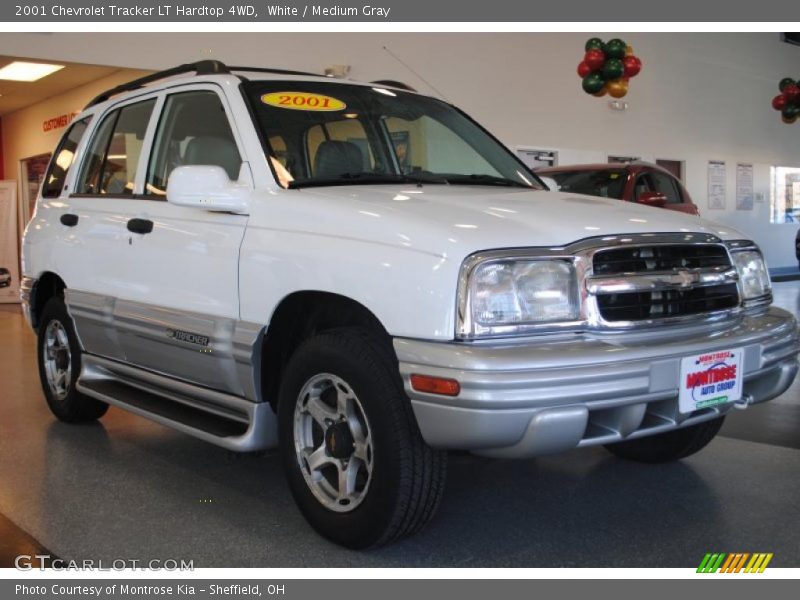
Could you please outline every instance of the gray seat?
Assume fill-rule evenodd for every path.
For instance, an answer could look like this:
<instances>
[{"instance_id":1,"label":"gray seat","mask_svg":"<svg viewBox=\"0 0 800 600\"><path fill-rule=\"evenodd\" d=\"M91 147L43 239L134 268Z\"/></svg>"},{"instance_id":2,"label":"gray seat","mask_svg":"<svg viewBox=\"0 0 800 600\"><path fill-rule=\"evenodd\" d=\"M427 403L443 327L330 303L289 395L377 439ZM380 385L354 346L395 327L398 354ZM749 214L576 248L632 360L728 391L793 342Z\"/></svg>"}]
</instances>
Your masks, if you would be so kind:
<instances>
[{"instance_id":1,"label":"gray seat","mask_svg":"<svg viewBox=\"0 0 800 600\"><path fill-rule=\"evenodd\" d=\"M241 164L241 160L237 147L232 140L215 136L198 136L188 142L182 162L183 165L214 165L222 167L226 172L231 180L238 180Z\"/></svg>"},{"instance_id":2,"label":"gray seat","mask_svg":"<svg viewBox=\"0 0 800 600\"><path fill-rule=\"evenodd\" d=\"M351 142L328 140L321 143L317 151L314 162L314 177L321 179L335 179L346 173L358 173L364 170L363 163L363 156L360 148Z\"/></svg>"}]
</instances>

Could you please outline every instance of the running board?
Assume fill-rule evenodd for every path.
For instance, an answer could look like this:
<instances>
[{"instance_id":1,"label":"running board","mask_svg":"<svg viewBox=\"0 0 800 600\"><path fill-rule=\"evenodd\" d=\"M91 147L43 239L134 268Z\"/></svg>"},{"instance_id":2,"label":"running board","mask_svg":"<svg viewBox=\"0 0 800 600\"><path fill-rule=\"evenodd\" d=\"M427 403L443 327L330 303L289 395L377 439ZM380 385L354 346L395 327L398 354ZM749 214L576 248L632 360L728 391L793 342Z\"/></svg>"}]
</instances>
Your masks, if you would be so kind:
<instances>
[{"instance_id":1,"label":"running board","mask_svg":"<svg viewBox=\"0 0 800 600\"><path fill-rule=\"evenodd\" d=\"M246 452L277 447L277 428L276 415L268 403L255 403L245 399L173 379L163 375L84 353L82 357L82 371L75 388L81 393L195 437L233 451Z\"/></svg>"}]
</instances>

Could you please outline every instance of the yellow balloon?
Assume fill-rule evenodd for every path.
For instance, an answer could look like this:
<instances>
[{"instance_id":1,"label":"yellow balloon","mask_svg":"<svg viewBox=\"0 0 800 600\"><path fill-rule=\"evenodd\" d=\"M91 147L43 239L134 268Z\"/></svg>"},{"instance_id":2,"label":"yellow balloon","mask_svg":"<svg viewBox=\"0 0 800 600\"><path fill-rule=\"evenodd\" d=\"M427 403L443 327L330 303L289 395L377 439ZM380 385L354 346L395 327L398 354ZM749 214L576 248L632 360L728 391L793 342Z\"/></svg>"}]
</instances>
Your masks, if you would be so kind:
<instances>
[{"instance_id":1,"label":"yellow balloon","mask_svg":"<svg viewBox=\"0 0 800 600\"><path fill-rule=\"evenodd\" d=\"M608 84L607 84L597 92L593 94L593 95L597 97L601 97L605 96L608 92Z\"/></svg>"},{"instance_id":2,"label":"yellow balloon","mask_svg":"<svg viewBox=\"0 0 800 600\"><path fill-rule=\"evenodd\" d=\"M630 56L634 54L633 49L631 45L627 45L625 54L626 56Z\"/></svg>"},{"instance_id":3,"label":"yellow balloon","mask_svg":"<svg viewBox=\"0 0 800 600\"><path fill-rule=\"evenodd\" d=\"M622 98L627 94L628 90L628 81L621 78L607 82L606 86L608 89L608 93L614 98Z\"/></svg>"}]
</instances>

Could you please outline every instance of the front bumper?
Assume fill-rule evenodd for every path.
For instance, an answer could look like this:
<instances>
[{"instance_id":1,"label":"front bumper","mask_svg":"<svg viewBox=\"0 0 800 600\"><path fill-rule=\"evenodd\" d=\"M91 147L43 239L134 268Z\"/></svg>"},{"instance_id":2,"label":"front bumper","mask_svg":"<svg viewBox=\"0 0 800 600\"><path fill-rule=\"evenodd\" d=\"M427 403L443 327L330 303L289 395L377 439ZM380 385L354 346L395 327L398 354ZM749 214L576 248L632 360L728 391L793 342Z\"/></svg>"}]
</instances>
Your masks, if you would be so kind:
<instances>
[{"instance_id":1,"label":"front bumper","mask_svg":"<svg viewBox=\"0 0 800 600\"><path fill-rule=\"evenodd\" d=\"M783 393L790 386L798 370L797 356L800 351L800 336L795 318L789 312L773 307L759 314L743 315L731 324L677 330L655 329L644 332L551 339L481 343L434 342L395 337L394 344L403 380L422 434L428 445L440 448L469 450L496 457L524 457L555 453L577 447L609 443L655 434L717 418L732 409L733 403L683 414L678 411L678 382L682 357L716 350L744 348L744 378L742 406L769 400ZM413 391L409 376L414 373L454 379L461 383L461 393L454 398Z\"/></svg>"}]
</instances>

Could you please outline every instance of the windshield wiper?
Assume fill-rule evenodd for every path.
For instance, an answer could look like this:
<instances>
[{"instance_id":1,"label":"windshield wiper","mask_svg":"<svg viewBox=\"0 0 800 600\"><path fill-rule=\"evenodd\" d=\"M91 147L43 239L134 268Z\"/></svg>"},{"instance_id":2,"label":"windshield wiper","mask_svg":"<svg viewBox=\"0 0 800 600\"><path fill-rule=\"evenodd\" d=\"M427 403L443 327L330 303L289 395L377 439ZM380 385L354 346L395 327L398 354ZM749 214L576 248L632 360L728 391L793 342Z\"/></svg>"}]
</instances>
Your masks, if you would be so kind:
<instances>
[{"instance_id":1,"label":"windshield wiper","mask_svg":"<svg viewBox=\"0 0 800 600\"><path fill-rule=\"evenodd\" d=\"M462 175L458 174L448 175L443 176L449 183L455 185L491 185L511 187L519 187L529 189L536 189L519 181L502 177L484 174L476 174Z\"/></svg>"},{"instance_id":2,"label":"windshield wiper","mask_svg":"<svg viewBox=\"0 0 800 600\"><path fill-rule=\"evenodd\" d=\"M289 188L294 189L308 187L317 187L368 184L395 184L400 183L427 184L448 184L447 178L434 176L424 176L412 174L395 174L364 172L358 172L356 173L343 173L339 177L333 178L301 180L289 183Z\"/></svg>"}]
</instances>

